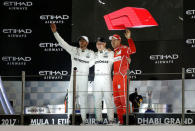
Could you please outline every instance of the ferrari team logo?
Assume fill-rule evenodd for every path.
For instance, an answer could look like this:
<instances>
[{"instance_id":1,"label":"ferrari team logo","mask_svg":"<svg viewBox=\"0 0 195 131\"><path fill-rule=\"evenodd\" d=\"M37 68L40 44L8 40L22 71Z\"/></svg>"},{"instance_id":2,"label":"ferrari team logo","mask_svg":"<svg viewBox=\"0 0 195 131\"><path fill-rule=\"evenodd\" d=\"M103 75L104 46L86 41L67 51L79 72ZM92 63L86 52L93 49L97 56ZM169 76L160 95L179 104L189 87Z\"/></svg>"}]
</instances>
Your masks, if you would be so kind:
<instances>
[{"instance_id":1,"label":"ferrari team logo","mask_svg":"<svg viewBox=\"0 0 195 131\"><path fill-rule=\"evenodd\" d=\"M119 51L115 51L115 55L117 55L121 54L121 50Z\"/></svg>"}]
</instances>

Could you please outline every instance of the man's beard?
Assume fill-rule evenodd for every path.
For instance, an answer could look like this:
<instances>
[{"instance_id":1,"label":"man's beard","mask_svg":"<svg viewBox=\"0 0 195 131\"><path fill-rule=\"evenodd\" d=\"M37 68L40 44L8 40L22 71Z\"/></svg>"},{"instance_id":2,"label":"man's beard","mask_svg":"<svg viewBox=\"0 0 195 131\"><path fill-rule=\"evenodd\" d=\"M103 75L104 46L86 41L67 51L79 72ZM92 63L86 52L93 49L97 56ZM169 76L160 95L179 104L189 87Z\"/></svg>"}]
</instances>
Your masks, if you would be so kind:
<instances>
[{"instance_id":1,"label":"man's beard","mask_svg":"<svg viewBox=\"0 0 195 131\"><path fill-rule=\"evenodd\" d=\"M112 46L113 48L117 48L116 47L113 43Z\"/></svg>"},{"instance_id":2,"label":"man's beard","mask_svg":"<svg viewBox=\"0 0 195 131\"><path fill-rule=\"evenodd\" d=\"M86 45L80 45L80 48L86 48L88 46Z\"/></svg>"}]
</instances>

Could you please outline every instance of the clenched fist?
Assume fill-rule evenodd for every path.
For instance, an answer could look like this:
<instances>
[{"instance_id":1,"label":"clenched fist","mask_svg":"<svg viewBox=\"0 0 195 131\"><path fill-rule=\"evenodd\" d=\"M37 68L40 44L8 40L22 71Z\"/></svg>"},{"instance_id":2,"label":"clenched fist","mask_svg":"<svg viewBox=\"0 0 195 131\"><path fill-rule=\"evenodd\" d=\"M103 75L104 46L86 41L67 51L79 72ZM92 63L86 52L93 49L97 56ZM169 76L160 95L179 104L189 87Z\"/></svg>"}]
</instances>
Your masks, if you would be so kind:
<instances>
[{"instance_id":1,"label":"clenched fist","mask_svg":"<svg viewBox=\"0 0 195 131\"><path fill-rule=\"evenodd\" d=\"M131 37L131 31L128 29L125 30L127 31L123 34L125 35L126 39L130 39Z\"/></svg>"},{"instance_id":2,"label":"clenched fist","mask_svg":"<svg viewBox=\"0 0 195 131\"><path fill-rule=\"evenodd\" d=\"M131 58L127 58L128 63L130 64L131 62Z\"/></svg>"},{"instance_id":3,"label":"clenched fist","mask_svg":"<svg viewBox=\"0 0 195 131\"><path fill-rule=\"evenodd\" d=\"M56 25L52 23L53 24L50 24L51 29L53 33L57 32Z\"/></svg>"}]
</instances>

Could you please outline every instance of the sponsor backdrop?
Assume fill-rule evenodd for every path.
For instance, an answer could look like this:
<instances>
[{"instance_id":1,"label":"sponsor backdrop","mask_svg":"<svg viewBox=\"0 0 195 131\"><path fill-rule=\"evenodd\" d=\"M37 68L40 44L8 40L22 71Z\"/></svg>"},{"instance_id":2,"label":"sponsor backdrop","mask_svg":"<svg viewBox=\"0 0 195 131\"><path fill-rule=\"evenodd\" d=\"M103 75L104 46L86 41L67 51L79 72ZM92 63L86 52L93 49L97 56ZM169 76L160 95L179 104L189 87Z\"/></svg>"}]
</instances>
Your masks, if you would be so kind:
<instances>
[{"instance_id":1,"label":"sponsor backdrop","mask_svg":"<svg viewBox=\"0 0 195 131\"><path fill-rule=\"evenodd\" d=\"M193 56L195 56L195 31L192 29L195 27L194 23L195 19L195 9L192 5L191 2L184 1L184 23L183 21L184 29L184 40L183 49L185 53L184 58L184 67L186 68L187 78L195 78L195 66Z\"/></svg>"},{"instance_id":2,"label":"sponsor backdrop","mask_svg":"<svg viewBox=\"0 0 195 131\"><path fill-rule=\"evenodd\" d=\"M0 39L1 65L1 75L21 75L21 71L26 71L26 75L31 75L26 79L39 80L62 80L62 76L67 76L69 73L71 68L70 57L56 42L50 29L49 24L52 22L57 24L61 33L61 35L67 42L71 43L71 15L72 6L70 1L66 3L60 0L53 1L53 0L44 1L34 0L2 0L1 3L1 15L3 19L1 21L1 35ZM53 78L50 78L51 75L57 76ZM34 77L38 75L40 77Z\"/></svg>"},{"instance_id":3,"label":"sponsor backdrop","mask_svg":"<svg viewBox=\"0 0 195 131\"><path fill-rule=\"evenodd\" d=\"M192 3L188 5L187 1L179 0L125 0L73 0L69 2L61 0L49 0L45 1L35 0L1 0L0 5L0 12L1 16L0 27L0 76L21 76L21 71L26 71L26 79L31 81L26 83L25 98L25 107L32 106L41 106L51 104L63 104L70 74L71 64L70 55L59 46L54 37L48 24L53 23L57 24L58 31L62 38L72 45L78 46L78 36L83 35L88 36L90 41L89 49L96 51L95 43L98 36L102 36L106 38L107 43L107 47L112 48L108 39L111 34L118 33L122 38L122 43L127 45L124 35L124 30L108 30L107 26L104 19L104 16L125 7L134 7L147 9L151 14L158 24L158 26L143 28L130 28L137 50L136 54L131 56L132 60L130 67L130 78L137 81L131 82L132 87L130 91L134 91L135 86L144 97L146 103L147 90L153 90L153 103L171 104L173 109L171 114L136 114L132 120L132 124L181 124L181 108L181 81L176 79L181 79L181 73L182 67L185 67L186 75L187 79L195 79L195 64L193 57L195 54L195 34L194 30L195 10ZM66 125L68 122L65 116L60 114L58 115L24 115L25 125L34 125L51 124ZM6 90L16 112L16 114L20 114L21 110L21 95L15 95L21 93L21 83L17 81L13 83L4 81L4 85L7 86ZM194 103L191 101L194 96L193 87L193 80L187 80L185 105L186 109L194 109ZM17 115L13 116L5 116L1 115L0 125L17 125L21 124L21 117ZM194 114L186 114L185 124L190 125L194 125ZM3 80L18 80L18 77L3 77ZM92 82L94 73L91 68L89 78L91 84ZM62 83L56 81L66 81ZM46 82L48 81L54 81L56 82ZM164 97L165 93L168 97Z\"/></svg>"},{"instance_id":4,"label":"sponsor backdrop","mask_svg":"<svg viewBox=\"0 0 195 131\"><path fill-rule=\"evenodd\" d=\"M65 80L69 80L71 65L70 55L59 46L54 37L49 26L50 23L56 23L58 31L62 38L72 45L78 46L78 37L81 35L88 35L90 42L89 49L96 51L95 41L98 36L104 36L107 40L107 46L111 48L110 42L108 38L111 34L117 33L122 36L122 44L127 44L124 35L124 30L108 30L108 29L103 16L125 7L134 7L147 9L151 14L158 24L158 26L143 28L130 28L134 40L137 48L136 54L132 55L132 61L130 67L130 71L131 79L138 80L149 80L180 79L182 74L156 75L156 73L181 73L183 67L185 67L188 74L187 78L194 78L195 64L193 61L194 50L195 46L195 39L193 35L193 30L190 34L188 30L193 28L193 24L195 16L195 11L191 8L183 8L183 0L165 0L161 1L151 0L122 1L118 0L72 0L72 2L67 2L60 0L48 0L47 2L38 0L2 0L0 4L1 15L0 28L0 74L3 76L12 76L21 75L21 71L26 71L27 80L53 80L58 81ZM93 67L90 72L90 80L93 80ZM184 32L183 29L183 23L184 25Z\"/></svg>"},{"instance_id":5,"label":"sponsor backdrop","mask_svg":"<svg viewBox=\"0 0 195 131\"><path fill-rule=\"evenodd\" d=\"M182 118L181 114L175 114L177 113L171 114L154 114L150 113L152 114L135 114L135 116L129 116L129 125L162 125L168 125L166 126L173 125L181 125L182 123ZM71 124L71 121L69 121L66 114L57 114L45 115L41 114L43 115L26 115L23 117L24 121L24 125L66 125ZM17 115L5 116L3 114L0 123L2 125L20 125L21 123L21 116ZM186 125L191 125L191 126L195 124L194 120L195 115L193 114L187 114L185 118L184 123ZM94 115L90 115L92 116L87 116L86 125L88 124L91 125L96 125ZM103 125L109 124L108 123L108 121L106 117L106 114L103 114ZM80 125L81 121L82 120L78 117L76 117L76 125ZM116 121L117 121L116 117L115 120Z\"/></svg>"}]
</instances>

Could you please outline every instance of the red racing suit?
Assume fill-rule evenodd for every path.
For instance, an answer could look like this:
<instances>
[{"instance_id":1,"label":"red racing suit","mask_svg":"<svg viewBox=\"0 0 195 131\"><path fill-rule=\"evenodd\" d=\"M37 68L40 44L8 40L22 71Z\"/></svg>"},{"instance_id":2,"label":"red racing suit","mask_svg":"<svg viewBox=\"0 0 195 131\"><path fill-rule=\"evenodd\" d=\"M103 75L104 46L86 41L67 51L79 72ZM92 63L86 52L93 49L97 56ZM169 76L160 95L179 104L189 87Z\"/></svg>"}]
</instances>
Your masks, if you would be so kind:
<instances>
[{"instance_id":1,"label":"red racing suit","mask_svg":"<svg viewBox=\"0 0 195 131\"><path fill-rule=\"evenodd\" d=\"M126 114L126 105L127 81L127 71L129 68L129 63L127 59L130 58L130 55L136 52L136 48L134 43L132 39L128 39L129 47L121 44L120 46L114 49L114 68L113 85L113 90L114 102L116 107L117 113L118 118L120 122L120 124L123 124L123 114Z\"/></svg>"}]
</instances>

